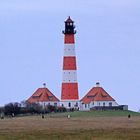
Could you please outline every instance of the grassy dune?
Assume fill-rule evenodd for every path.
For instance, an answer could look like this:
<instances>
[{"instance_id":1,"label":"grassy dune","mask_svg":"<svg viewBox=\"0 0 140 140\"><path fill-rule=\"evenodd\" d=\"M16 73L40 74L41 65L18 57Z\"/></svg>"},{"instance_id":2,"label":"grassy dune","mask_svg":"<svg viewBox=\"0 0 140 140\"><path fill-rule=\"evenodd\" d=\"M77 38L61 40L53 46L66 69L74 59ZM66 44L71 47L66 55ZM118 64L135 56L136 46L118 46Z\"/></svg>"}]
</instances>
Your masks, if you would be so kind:
<instances>
[{"instance_id":1,"label":"grassy dune","mask_svg":"<svg viewBox=\"0 0 140 140\"><path fill-rule=\"evenodd\" d=\"M47 115L43 120L40 116L16 117L12 119L8 118L3 120L0 120L0 140L72 140L126 140L140 140L140 114L134 112L124 111L95 111L93 112L80 112L64 113ZM70 113L72 117L69 120L66 116ZM129 119L127 117L128 114L131 114L132 117Z\"/></svg>"},{"instance_id":2,"label":"grassy dune","mask_svg":"<svg viewBox=\"0 0 140 140\"><path fill-rule=\"evenodd\" d=\"M119 111L120 110L116 111L109 110L111 111L86 111L72 112L61 113L53 114L52 114L48 116L53 116L54 114L54 118L56 116L64 116L71 115L73 117L107 117L122 116L126 116L127 117L129 113L132 117L135 116L140 116L140 113L135 112L131 111L122 111L121 110Z\"/></svg>"}]
</instances>

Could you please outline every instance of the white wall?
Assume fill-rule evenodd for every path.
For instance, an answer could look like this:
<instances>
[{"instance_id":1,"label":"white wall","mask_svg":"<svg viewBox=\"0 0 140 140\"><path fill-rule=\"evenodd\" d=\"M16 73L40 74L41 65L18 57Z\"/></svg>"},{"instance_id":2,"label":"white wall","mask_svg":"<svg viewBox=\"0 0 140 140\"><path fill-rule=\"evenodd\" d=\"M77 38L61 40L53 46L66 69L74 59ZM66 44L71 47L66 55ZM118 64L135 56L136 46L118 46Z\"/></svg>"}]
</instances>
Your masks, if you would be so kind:
<instances>
[{"instance_id":1,"label":"white wall","mask_svg":"<svg viewBox=\"0 0 140 140\"><path fill-rule=\"evenodd\" d=\"M120 106L114 101L93 101L95 102L90 102L90 103L85 105L84 103L83 105L81 101L80 104L80 110L85 110L86 111L90 110L90 108L97 106L104 106L103 103L105 103L105 106L109 106L109 103L112 103L112 106ZM94 103L94 104L93 105L93 103Z\"/></svg>"},{"instance_id":2,"label":"white wall","mask_svg":"<svg viewBox=\"0 0 140 140\"><path fill-rule=\"evenodd\" d=\"M80 107L80 103L79 100L64 100L60 102L60 106L62 106L62 104L65 108L69 109L70 108L79 108ZM75 106L77 102L78 106L77 107ZM71 105L71 107L69 107L69 102Z\"/></svg>"},{"instance_id":3,"label":"white wall","mask_svg":"<svg viewBox=\"0 0 140 140\"><path fill-rule=\"evenodd\" d=\"M82 111L86 111L90 110L91 106L90 108L90 104L82 104L80 101L80 110Z\"/></svg>"},{"instance_id":4,"label":"white wall","mask_svg":"<svg viewBox=\"0 0 140 140\"><path fill-rule=\"evenodd\" d=\"M112 103L112 106L118 106L118 104L114 101L94 101L94 106L103 106L103 103L105 103L105 106L109 106L109 103Z\"/></svg>"},{"instance_id":5,"label":"white wall","mask_svg":"<svg viewBox=\"0 0 140 140\"><path fill-rule=\"evenodd\" d=\"M53 106L57 103L56 107L57 106L60 106L60 102L58 101L54 102L39 102L39 104L43 106L52 105Z\"/></svg>"}]
</instances>

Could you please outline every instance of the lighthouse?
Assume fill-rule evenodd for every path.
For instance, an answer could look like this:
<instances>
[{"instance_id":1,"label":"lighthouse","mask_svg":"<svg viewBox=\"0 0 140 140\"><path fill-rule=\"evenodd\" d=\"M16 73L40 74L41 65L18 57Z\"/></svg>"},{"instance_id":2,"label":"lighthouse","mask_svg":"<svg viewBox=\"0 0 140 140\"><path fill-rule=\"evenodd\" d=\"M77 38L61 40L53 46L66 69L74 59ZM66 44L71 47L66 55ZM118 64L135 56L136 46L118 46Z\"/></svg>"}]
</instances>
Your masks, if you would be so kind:
<instances>
[{"instance_id":1,"label":"lighthouse","mask_svg":"<svg viewBox=\"0 0 140 140\"><path fill-rule=\"evenodd\" d=\"M74 23L74 22L69 16L68 18L65 22L65 30L63 31L64 37L64 48L63 65L62 81L61 94L61 105L67 108L68 109L74 108L75 109L79 109L79 99L78 90L77 73L76 57L75 48L75 39L74 35L76 34Z\"/></svg>"}]
</instances>

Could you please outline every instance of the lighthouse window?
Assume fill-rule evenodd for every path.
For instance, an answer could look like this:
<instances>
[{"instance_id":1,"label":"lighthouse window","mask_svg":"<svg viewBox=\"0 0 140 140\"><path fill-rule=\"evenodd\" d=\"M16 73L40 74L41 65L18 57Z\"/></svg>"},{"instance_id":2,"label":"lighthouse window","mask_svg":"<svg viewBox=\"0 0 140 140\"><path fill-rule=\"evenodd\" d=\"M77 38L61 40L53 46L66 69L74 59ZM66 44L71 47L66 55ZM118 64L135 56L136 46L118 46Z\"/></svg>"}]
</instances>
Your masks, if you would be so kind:
<instances>
[{"instance_id":1,"label":"lighthouse window","mask_svg":"<svg viewBox=\"0 0 140 140\"><path fill-rule=\"evenodd\" d=\"M72 23L69 24L72 25Z\"/></svg>"}]
</instances>

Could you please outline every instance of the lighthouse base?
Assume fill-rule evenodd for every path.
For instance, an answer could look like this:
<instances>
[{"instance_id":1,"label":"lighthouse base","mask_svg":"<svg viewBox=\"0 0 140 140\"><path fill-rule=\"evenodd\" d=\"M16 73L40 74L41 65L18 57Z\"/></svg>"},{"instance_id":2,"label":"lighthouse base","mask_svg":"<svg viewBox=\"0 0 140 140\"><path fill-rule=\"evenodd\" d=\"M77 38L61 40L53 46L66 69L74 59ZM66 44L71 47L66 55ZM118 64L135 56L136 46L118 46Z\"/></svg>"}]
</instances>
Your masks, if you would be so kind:
<instances>
[{"instance_id":1,"label":"lighthouse base","mask_svg":"<svg viewBox=\"0 0 140 140\"><path fill-rule=\"evenodd\" d=\"M67 109L73 109L71 108L78 110L79 110L80 104L79 100L61 100L60 105L66 108Z\"/></svg>"}]
</instances>

